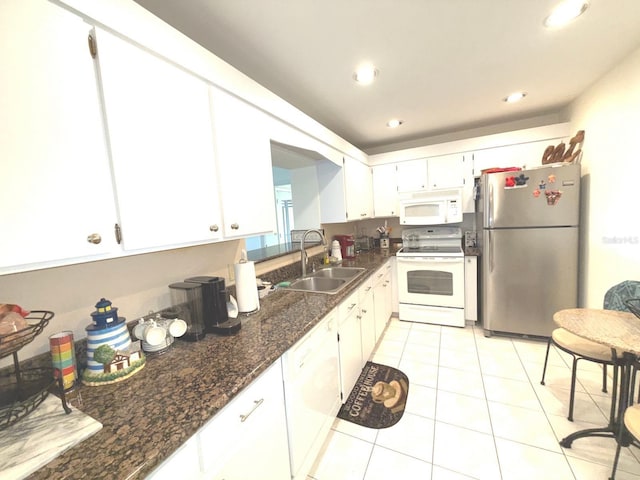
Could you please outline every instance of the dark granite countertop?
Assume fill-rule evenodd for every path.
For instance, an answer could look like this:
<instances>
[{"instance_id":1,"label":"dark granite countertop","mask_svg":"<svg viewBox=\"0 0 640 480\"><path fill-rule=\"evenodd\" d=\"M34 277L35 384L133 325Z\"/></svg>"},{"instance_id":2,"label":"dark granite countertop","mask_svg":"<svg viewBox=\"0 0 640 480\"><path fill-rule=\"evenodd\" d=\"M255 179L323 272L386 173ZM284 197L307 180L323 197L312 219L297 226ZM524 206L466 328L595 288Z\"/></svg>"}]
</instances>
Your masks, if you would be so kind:
<instances>
[{"instance_id":1,"label":"dark granite countertop","mask_svg":"<svg viewBox=\"0 0 640 480\"><path fill-rule=\"evenodd\" d=\"M367 271L337 295L317 294L278 290L261 299L259 312L243 318L241 331L231 337L208 335L200 342L190 343L177 340L166 354L148 358L145 367L134 376L120 383L95 387L79 386L83 402L81 410L102 423L103 427L98 433L74 447L31 475L29 479L137 479L144 478L194 434L224 406L318 323L322 318L389 258L389 253L376 250L361 253L356 260L343 262L344 266L366 267Z\"/></svg>"}]
</instances>

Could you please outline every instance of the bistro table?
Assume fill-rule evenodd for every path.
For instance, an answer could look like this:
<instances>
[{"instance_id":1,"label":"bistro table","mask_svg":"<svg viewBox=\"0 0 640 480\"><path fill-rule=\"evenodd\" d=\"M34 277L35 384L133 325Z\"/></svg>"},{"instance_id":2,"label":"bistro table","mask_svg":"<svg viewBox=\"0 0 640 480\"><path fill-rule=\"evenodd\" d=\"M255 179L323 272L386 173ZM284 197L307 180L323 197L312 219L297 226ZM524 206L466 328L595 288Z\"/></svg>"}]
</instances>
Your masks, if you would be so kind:
<instances>
[{"instance_id":1,"label":"bistro table","mask_svg":"<svg viewBox=\"0 0 640 480\"><path fill-rule=\"evenodd\" d=\"M576 308L561 310L554 314L553 319L556 324L572 333L592 341L609 346L612 350L612 358L617 368L621 369L618 391L612 391L612 413L607 427L585 429L573 433L563 439L560 443L563 447L570 448L573 441L579 438L591 436L606 437L613 437L623 446L628 446L631 442L631 438L624 428L623 420L625 410L632 402L633 393L631 389L633 366L640 356L640 319L628 312L609 310ZM617 413L615 406L617 396Z\"/></svg>"}]
</instances>

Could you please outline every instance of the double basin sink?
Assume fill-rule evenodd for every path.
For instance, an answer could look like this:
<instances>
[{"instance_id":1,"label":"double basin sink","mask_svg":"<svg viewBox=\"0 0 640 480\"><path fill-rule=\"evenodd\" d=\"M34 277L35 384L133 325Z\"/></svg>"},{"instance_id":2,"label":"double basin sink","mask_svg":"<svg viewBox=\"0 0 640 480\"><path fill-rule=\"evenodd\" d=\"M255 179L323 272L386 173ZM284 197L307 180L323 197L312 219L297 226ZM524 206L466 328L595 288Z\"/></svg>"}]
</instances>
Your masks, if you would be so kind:
<instances>
[{"instance_id":1,"label":"double basin sink","mask_svg":"<svg viewBox=\"0 0 640 480\"><path fill-rule=\"evenodd\" d=\"M365 271L365 268L353 267L328 267L309 274L305 277L294 281L286 288L290 290L317 293L336 294L345 287L361 273Z\"/></svg>"}]
</instances>

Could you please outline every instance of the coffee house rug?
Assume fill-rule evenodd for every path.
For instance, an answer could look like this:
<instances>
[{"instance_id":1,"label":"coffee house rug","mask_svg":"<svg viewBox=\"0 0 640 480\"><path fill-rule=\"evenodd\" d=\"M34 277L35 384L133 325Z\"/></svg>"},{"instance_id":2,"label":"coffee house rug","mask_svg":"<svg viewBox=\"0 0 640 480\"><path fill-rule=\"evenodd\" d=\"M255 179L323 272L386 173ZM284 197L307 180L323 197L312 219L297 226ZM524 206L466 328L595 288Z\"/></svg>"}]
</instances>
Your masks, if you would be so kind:
<instances>
[{"instance_id":1,"label":"coffee house rug","mask_svg":"<svg viewBox=\"0 0 640 480\"><path fill-rule=\"evenodd\" d=\"M348 398L338 413L338 418L369 428L380 429L391 427L399 421L403 416L409 389L409 379L403 372L392 367L371 362L367 362L362 372Z\"/></svg>"}]
</instances>

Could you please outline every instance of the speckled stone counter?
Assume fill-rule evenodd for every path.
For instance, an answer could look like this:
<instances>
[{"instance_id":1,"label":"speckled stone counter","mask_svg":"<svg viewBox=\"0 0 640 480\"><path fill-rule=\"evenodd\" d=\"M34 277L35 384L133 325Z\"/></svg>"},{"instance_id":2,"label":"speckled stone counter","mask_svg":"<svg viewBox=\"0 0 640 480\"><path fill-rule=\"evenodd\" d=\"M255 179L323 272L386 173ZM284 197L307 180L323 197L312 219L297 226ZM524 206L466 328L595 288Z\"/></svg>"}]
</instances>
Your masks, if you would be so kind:
<instances>
[{"instance_id":1,"label":"speckled stone counter","mask_svg":"<svg viewBox=\"0 0 640 480\"><path fill-rule=\"evenodd\" d=\"M190 343L177 340L165 355L148 358L145 368L124 382L96 387L79 387L84 405L81 410L102 423L103 427L98 433L71 449L31 475L29 479L143 479L197 431L237 394L300 339L334 307L389 258L389 254L378 251L361 253L356 260L343 262L344 266L366 267L366 271L337 295L317 294L278 290L260 300L260 312L243 318L241 330L236 335L227 337L208 335L200 342Z\"/></svg>"},{"instance_id":2,"label":"speckled stone counter","mask_svg":"<svg viewBox=\"0 0 640 480\"><path fill-rule=\"evenodd\" d=\"M559 326L575 334L616 349L620 352L629 352L640 356L640 320L633 313L609 310L588 309L564 309L554 314L553 319Z\"/></svg>"}]
</instances>

